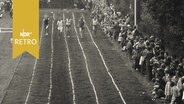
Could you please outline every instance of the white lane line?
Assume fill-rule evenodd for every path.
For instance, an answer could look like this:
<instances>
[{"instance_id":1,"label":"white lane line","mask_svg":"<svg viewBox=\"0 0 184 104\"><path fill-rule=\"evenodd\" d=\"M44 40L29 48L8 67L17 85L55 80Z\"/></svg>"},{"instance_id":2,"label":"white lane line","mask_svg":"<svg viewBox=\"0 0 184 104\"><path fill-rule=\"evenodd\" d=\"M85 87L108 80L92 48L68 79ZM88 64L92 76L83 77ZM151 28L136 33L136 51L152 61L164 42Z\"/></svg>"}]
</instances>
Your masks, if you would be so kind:
<instances>
[{"instance_id":1,"label":"white lane line","mask_svg":"<svg viewBox=\"0 0 184 104\"><path fill-rule=\"evenodd\" d=\"M115 87L118 92L120 97L121 97L121 101L122 100L124 104L126 104L125 100L122 95L122 94L114 80L114 79L111 74L108 67L107 66L103 56L98 46L94 40L92 36L92 34L87 25L86 22L84 15L82 14L83 19L84 18L85 25L90 35L90 37L93 43L98 51L98 52L100 56L107 71L109 76L110 76L111 80L113 83Z\"/></svg>"},{"instance_id":2,"label":"white lane line","mask_svg":"<svg viewBox=\"0 0 184 104\"><path fill-rule=\"evenodd\" d=\"M12 30L14 28L0 28L1 29L7 29Z\"/></svg>"},{"instance_id":3,"label":"white lane line","mask_svg":"<svg viewBox=\"0 0 184 104\"><path fill-rule=\"evenodd\" d=\"M54 27L54 19L52 22L52 27L51 40L51 58L50 71L50 79L49 83L50 83L49 89L48 102L47 104L50 104L52 93L52 86L53 88L52 79L53 65L53 56L54 50L53 41ZM54 14L53 15L54 17Z\"/></svg>"},{"instance_id":4,"label":"white lane line","mask_svg":"<svg viewBox=\"0 0 184 104\"><path fill-rule=\"evenodd\" d=\"M35 74L37 64L38 60L36 58L35 61L33 69L32 76L29 86L28 92L26 96L26 98L24 104L27 104L29 99L30 94L33 82ZM43 21L42 22L42 26L40 40L40 48L42 43L41 40L42 42L43 30L44 30Z\"/></svg>"},{"instance_id":5,"label":"white lane line","mask_svg":"<svg viewBox=\"0 0 184 104\"><path fill-rule=\"evenodd\" d=\"M67 51L68 55L67 53L68 59L68 68L71 82L72 86L73 102L73 104L76 104L75 89L74 83L71 70L71 61L69 48L66 36L66 32L65 27L64 25L64 37ZM63 12L63 20L65 20L65 16Z\"/></svg>"},{"instance_id":6,"label":"white lane line","mask_svg":"<svg viewBox=\"0 0 184 104\"><path fill-rule=\"evenodd\" d=\"M89 68L86 55L85 54L83 47L81 43L78 35L77 36L78 33L76 27L75 20L75 16L73 12L72 14L74 23L74 27L76 34L78 42L80 46L81 50L83 54L83 58L84 56L86 66L88 77L93 88L94 94L95 94L96 104L99 104L99 102L96 90L95 85L94 85L92 80L91 77L89 70Z\"/></svg>"},{"instance_id":7,"label":"white lane line","mask_svg":"<svg viewBox=\"0 0 184 104\"><path fill-rule=\"evenodd\" d=\"M12 33L12 31L4 31L0 30L0 33Z\"/></svg>"},{"instance_id":8,"label":"white lane line","mask_svg":"<svg viewBox=\"0 0 184 104\"><path fill-rule=\"evenodd\" d=\"M25 103L23 104L27 104L30 94L32 86L32 85L34 78L37 64L37 60L36 58L34 65L32 76L29 86L28 92L26 98Z\"/></svg>"},{"instance_id":9,"label":"white lane line","mask_svg":"<svg viewBox=\"0 0 184 104\"><path fill-rule=\"evenodd\" d=\"M0 28L0 33L12 33L12 28Z\"/></svg>"}]
</instances>

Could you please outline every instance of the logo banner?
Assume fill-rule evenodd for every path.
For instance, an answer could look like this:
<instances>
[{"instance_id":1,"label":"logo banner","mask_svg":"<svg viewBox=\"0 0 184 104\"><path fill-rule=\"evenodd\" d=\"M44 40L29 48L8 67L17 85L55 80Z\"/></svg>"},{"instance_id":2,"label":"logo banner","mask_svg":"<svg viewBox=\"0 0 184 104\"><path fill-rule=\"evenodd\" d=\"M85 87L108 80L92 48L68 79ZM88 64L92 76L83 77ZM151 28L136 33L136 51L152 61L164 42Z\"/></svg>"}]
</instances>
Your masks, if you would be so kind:
<instances>
[{"instance_id":1,"label":"logo banner","mask_svg":"<svg viewBox=\"0 0 184 104\"><path fill-rule=\"evenodd\" d=\"M15 58L22 54L22 53L27 51L29 53L35 57L35 58L39 58L39 0L13 0L13 54L12 52L13 58Z\"/></svg>"}]
</instances>

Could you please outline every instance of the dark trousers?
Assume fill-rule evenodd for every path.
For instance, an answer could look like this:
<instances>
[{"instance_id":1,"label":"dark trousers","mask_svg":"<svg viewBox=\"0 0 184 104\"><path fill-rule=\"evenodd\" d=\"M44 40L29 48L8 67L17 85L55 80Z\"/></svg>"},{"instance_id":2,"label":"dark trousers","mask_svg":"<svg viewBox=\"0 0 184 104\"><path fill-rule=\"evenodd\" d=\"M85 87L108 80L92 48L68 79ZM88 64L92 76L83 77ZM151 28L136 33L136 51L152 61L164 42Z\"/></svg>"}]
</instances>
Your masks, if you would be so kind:
<instances>
[{"instance_id":1,"label":"dark trousers","mask_svg":"<svg viewBox=\"0 0 184 104\"><path fill-rule=\"evenodd\" d=\"M147 78L150 82L151 81L153 77L152 74L152 66L151 68L150 64L148 59L146 62L146 70Z\"/></svg>"},{"instance_id":2,"label":"dark trousers","mask_svg":"<svg viewBox=\"0 0 184 104\"><path fill-rule=\"evenodd\" d=\"M140 67L139 62L140 58L141 57L137 56L135 58L135 69L138 69L140 72Z\"/></svg>"}]
</instances>

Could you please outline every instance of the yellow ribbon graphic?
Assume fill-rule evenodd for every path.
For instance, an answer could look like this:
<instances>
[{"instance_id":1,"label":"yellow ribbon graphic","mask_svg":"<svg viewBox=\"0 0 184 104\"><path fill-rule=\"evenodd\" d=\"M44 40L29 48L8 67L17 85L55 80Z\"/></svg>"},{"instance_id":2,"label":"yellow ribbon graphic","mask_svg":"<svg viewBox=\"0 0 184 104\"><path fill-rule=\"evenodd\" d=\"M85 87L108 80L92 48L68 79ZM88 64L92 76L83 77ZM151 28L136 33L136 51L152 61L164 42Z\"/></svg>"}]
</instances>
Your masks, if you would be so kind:
<instances>
[{"instance_id":1,"label":"yellow ribbon graphic","mask_svg":"<svg viewBox=\"0 0 184 104\"><path fill-rule=\"evenodd\" d=\"M39 0L13 0L13 58L15 58L19 56L21 54L26 51L31 54L36 58L39 58Z\"/></svg>"}]
</instances>

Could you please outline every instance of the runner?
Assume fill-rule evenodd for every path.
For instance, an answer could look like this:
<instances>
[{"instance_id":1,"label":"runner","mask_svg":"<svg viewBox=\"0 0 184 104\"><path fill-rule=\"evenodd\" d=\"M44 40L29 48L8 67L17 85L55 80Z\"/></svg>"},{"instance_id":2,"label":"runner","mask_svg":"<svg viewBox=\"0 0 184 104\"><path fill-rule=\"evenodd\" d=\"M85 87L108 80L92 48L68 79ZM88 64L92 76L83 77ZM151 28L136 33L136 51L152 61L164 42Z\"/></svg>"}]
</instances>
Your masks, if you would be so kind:
<instances>
[{"instance_id":1,"label":"runner","mask_svg":"<svg viewBox=\"0 0 184 104\"><path fill-rule=\"evenodd\" d=\"M98 23L98 20L95 16L92 20L93 29L94 35L96 35L97 27Z\"/></svg>"},{"instance_id":2,"label":"runner","mask_svg":"<svg viewBox=\"0 0 184 104\"><path fill-rule=\"evenodd\" d=\"M66 21L66 32L69 32L70 31L72 19L71 18L67 18Z\"/></svg>"},{"instance_id":3,"label":"runner","mask_svg":"<svg viewBox=\"0 0 184 104\"><path fill-rule=\"evenodd\" d=\"M79 28L79 32L82 33L82 31L84 28L84 21L82 16L79 20L79 25L78 23Z\"/></svg>"},{"instance_id":4,"label":"runner","mask_svg":"<svg viewBox=\"0 0 184 104\"><path fill-rule=\"evenodd\" d=\"M58 36L60 39L60 35L61 35L63 31L64 22L61 18L61 20L58 20L57 23L59 35Z\"/></svg>"},{"instance_id":5,"label":"runner","mask_svg":"<svg viewBox=\"0 0 184 104\"><path fill-rule=\"evenodd\" d=\"M49 22L49 17L47 17L42 21L44 21L44 25L45 33L46 37L48 34Z\"/></svg>"},{"instance_id":6,"label":"runner","mask_svg":"<svg viewBox=\"0 0 184 104\"><path fill-rule=\"evenodd\" d=\"M83 17L80 17L78 27L79 25L79 33L81 34L81 38L83 38L82 33L83 28L84 30L84 21Z\"/></svg>"}]
</instances>

